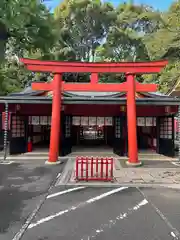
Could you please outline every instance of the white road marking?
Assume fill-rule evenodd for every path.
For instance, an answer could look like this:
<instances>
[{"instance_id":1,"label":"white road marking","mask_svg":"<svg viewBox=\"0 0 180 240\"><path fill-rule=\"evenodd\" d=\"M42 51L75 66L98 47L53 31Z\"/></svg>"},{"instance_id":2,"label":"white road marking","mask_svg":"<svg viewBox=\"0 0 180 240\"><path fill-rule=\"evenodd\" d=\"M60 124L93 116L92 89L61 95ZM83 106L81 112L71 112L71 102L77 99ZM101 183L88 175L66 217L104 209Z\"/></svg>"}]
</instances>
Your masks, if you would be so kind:
<instances>
[{"instance_id":1,"label":"white road marking","mask_svg":"<svg viewBox=\"0 0 180 240\"><path fill-rule=\"evenodd\" d=\"M86 201L75 206L73 206L65 210L59 212L53 215L48 216L40 220L35 223L31 223L28 227L28 229L30 229L41 224L42 223L49 221L66 213L70 212L86 205L94 202L111 195L118 192L122 191L126 189L128 189L128 187L119 187L121 188L113 189L113 190L102 194L96 197L90 199Z\"/></svg>"},{"instance_id":2,"label":"white road marking","mask_svg":"<svg viewBox=\"0 0 180 240\"><path fill-rule=\"evenodd\" d=\"M21 240L22 238L22 237L28 228L28 227L32 221L33 220L40 209L41 207L44 203L49 192L51 191L55 184L54 181L50 184L50 185L47 191L47 193L43 196L42 197L42 198L36 207L31 214L30 214L25 222L20 229L15 235L12 240Z\"/></svg>"},{"instance_id":3,"label":"white road marking","mask_svg":"<svg viewBox=\"0 0 180 240\"><path fill-rule=\"evenodd\" d=\"M173 231L172 233L171 231L171 236L175 238L175 239L179 239L178 238Z\"/></svg>"},{"instance_id":4,"label":"white road marking","mask_svg":"<svg viewBox=\"0 0 180 240\"><path fill-rule=\"evenodd\" d=\"M20 177L16 176L18 177L8 177L8 180L24 180L24 177Z\"/></svg>"},{"instance_id":5,"label":"white road marking","mask_svg":"<svg viewBox=\"0 0 180 240\"><path fill-rule=\"evenodd\" d=\"M178 239L179 239L180 234L178 230L174 227L172 225L170 221L169 223L169 221L164 214L160 211L158 207L156 207L156 205L150 200L149 199L149 204L153 207L156 212L166 224L172 231L171 233L175 234L177 240ZM143 197L148 199L148 197L141 189L137 188L142 195Z\"/></svg>"},{"instance_id":6,"label":"white road marking","mask_svg":"<svg viewBox=\"0 0 180 240\"><path fill-rule=\"evenodd\" d=\"M90 203L91 203L101 199L108 196L123 190L127 189L129 187L119 187L121 188L113 189L113 190L100 195L90 199L85 202Z\"/></svg>"},{"instance_id":7,"label":"white road marking","mask_svg":"<svg viewBox=\"0 0 180 240\"><path fill-rule=\"evenodd\" d=\"M72 188L59 192L52 194L47 196L47 199L62 195L70 192L76 191L82 189L86 188L83 186L80 187Z\"/></svg>"},{"instance_id":8,"label":"white road marking","mask_svg":"<svg viewBox=\"0 0 180 240\"><path fill-rule=\"evenodd\" d=\"M15 162L13 161L1 161L0 164L5 165L9 165Z\"/></svg>"},{"instance_id":9,"label":"white road marking","mask_svg":"<svg viewBox=\"0 0 180 240\"><path fill-rule=\"evenodd\" d=\"M83 238L80 239L82 240L90 240L97 237L97 236L103 232L107 229L112 227L113 225L117 224L117 222L126 218L134 212L141 208L143 206L147 204L148 204L148 203L147 199L145 199L143 200L139 203L133 207L128 209L129 210L125 213L121 213L113 220L109 220L106 224L102 224L98 229L93 230L91 235L83 237Z\"/></svg>"},{"instance_id":10,"label":"white road marking","mask_svg":"<svg viewBox=\"0 0 180 240\"><path fill-rule=\"evenodd\" d=\"M180 167L180 162L170 162L174 165Z\"/></svg>"},{"instance_id":11,"label":"white road marking","mask_svg":"<svg viewBox=\"0 0 180 240\"><path fill-rule=\"evenodd\" d=\"M61 175L61 173L59 173L56 178L57 180Z\"/></svg>"}]
</instances>

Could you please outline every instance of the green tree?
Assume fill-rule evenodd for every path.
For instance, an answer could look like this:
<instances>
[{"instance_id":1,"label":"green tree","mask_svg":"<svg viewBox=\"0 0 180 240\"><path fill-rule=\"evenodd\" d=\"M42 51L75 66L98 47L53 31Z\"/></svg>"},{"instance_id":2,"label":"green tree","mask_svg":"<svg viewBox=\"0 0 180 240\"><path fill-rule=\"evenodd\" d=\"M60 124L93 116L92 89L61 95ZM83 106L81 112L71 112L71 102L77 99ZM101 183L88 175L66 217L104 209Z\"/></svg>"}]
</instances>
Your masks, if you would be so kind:
<instances>
[{"instance_id":1,"label":"green tree","mask_svg":"<svg viewBox=\"0 0 180 240\"><path fill-rule=\"evenodd\" d=\"M69 59L73 59L79 61L94 61L96 48L101 45L102 41L106 38L109 28L115 19L116 14L113 6L109 3L103 3L99 0L64 0L55 10L55 18L59 25L59 41L55 49L57 54L57 58L66 57Z\"/></svg>"},{"instance_id":2,"label":"green tree","mask_svg":"<svg viewBox=\"0 0 180 240\"><path fill-rule=\"evenodd\" d=\"M55 27L53 15L49 11L41 1L33 0L16 0L18 1L10 0L0 0L0 21L3 22L7 29L10 36L6 45L5 60L0 69L0 81L1 79L0 90L1 94L6 94L13 91L17 91L24 87L29 82L33 79L41 79L42 74L33 74L25 70L18 62L18 58L23 56L33 58L46 58L46 59L50 58L51 54L50 48L52 47L55 41Z\"/></svg>"},{"instance_id":3,"label":"green tree","mask_svg":"<svg viewBox=\"0 0 180 240\"><path fill-rule=\"evenodd\" d=\"M157 14L154 10L149 7L142 5L135 5L128 3L130 4L120 4L116 10L117 14L117 18L115 23L110 29L108 34L107 39L103 46L102 46L97 50L98 54L103 60L116 61L142 61L149 60L149 56L147 48L144 39L146 35L155 31L158 27L158 21L154 19Z\"/></svg>"},{"instance_id":4,"label":"green tree","mask_svg":"<svg viewBox=\"0 0 180 240\"><path fill-rule=\"evenodd\" d=\"M179 79L180 75L179 71L180 45L180 17L179 13L180 9L180 0L172 3L168 11L161 14L161 23L159 28L155 33L149 34L146 38L146 42L148 49L150 55L152 60L161 59L168 59L169 62L168 67L164 69L160 75L155 76L160 86L161 91L166 92L171 88L175 80L175 79ZM149 81L154 81L154 78L149 78Z\"/></svg>"}]
</instances>

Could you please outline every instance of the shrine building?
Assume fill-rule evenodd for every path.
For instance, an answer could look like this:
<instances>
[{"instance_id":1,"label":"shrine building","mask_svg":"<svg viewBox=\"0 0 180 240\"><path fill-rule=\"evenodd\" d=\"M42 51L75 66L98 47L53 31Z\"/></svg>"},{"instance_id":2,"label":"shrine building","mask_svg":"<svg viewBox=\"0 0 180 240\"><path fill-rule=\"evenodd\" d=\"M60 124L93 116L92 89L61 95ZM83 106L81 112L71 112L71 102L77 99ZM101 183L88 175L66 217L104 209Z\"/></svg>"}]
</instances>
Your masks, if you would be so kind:
<instances>
[{"instance_id":1,"label":"shrine building","mask_svg":"<svg viewBox=\"0 0 180 240\"><path fill-rule=\"evenodd\" d=\"M54 73L54 80L49 83L34 83L23 91L18 93L13 93L7 96L0 97L0 111L2 114L1 133L0 140L3 141L3 138L5 126L4 122L5 116L5 104L8 105L8 123L7 128L8 132L9 150L10 154L19 154L29 151L28 144L32 142L32 151L36 148L45 147L49 148L49 162L56 163L58 160L58 156L64 156L72 152L74 147L110 147L116 155L129 157L129 164L138 165L138 152L142 150L152 150L160 154L167 156L174 156L174 117L177 113L179 103L177 98L167 96L159 93L155 84L141 84L135 81L136 74L143 73L152 73L159 72L167 63L167 61L140 63L80 63L58 62L50 62L27 59L20 59L30 71L49 72ZM90 83L64 83L61 78L63 72L87 72L91 73L91 79ZM104 72L122 72L126 74L127 78L127 82L119 84L99 83L98 74Z\"/></svg>"}]
</instances>

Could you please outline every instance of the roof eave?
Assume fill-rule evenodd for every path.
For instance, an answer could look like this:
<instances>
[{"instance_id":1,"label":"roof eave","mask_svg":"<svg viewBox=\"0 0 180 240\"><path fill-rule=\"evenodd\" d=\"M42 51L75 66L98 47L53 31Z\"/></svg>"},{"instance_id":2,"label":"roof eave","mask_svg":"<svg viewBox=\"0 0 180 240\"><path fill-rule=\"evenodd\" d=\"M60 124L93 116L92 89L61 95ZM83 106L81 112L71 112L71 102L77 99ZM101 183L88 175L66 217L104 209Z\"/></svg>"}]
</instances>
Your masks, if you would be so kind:
<instances>
[{"instance_id":1,"label":"roof eave","mask_svg":"<svg viewBox=\"0 0 180 240\"><path fill-rule=\"evenodd\" d=\"M63 97L63 104L108 104L119 105L126 104L126 98L98 98L89 98L83 99L78 97L74 98ZM5 96L7 97L0 97L0 103L6 103L4 102L15 104L50 104L52 103L52 99L47 97L35 97L37 98L31 97L25 97L23 96L14 98L10 96ZM178 98L165 98L159 97L161 98L142 98L136 99L136 104L139 105L162 105L164 106L169 105L180 105L180 102Z\"/></svg>"}]
</instances>

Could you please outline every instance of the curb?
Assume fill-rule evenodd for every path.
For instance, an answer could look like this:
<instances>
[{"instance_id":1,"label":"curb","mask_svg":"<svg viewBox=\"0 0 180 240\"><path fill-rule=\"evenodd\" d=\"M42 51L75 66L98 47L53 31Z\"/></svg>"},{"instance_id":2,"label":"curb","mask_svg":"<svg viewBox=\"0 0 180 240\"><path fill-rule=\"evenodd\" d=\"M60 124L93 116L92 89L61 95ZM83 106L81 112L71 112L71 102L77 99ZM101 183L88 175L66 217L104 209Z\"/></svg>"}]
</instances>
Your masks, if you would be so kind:
<instances>
[{"instance_id":1,"label":"curb","mask_svg":"<svg viewBox=\"0 0 180 240\"><path fill-rule=\"evenodd\" d=\"M64 186L73 187L77 186L94 187L101 188L105 187L105 188L109 187L113 187L114 188L123 186L128 187L134 187L145 188L143 187L150 188L165 188L180 189L180 184L160 184L156 183L152 184L129 184L121 183L123 184L111 183L107 184L107 183L76 183L71 183L63 184L59 183L57 187L60 186Z\"/></svg>"}]
</instances>

